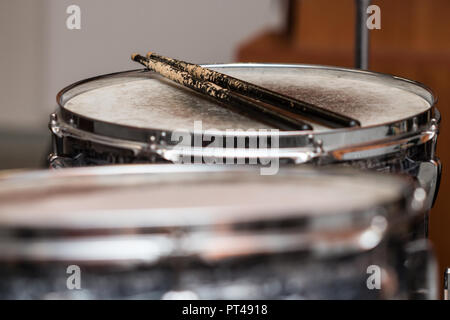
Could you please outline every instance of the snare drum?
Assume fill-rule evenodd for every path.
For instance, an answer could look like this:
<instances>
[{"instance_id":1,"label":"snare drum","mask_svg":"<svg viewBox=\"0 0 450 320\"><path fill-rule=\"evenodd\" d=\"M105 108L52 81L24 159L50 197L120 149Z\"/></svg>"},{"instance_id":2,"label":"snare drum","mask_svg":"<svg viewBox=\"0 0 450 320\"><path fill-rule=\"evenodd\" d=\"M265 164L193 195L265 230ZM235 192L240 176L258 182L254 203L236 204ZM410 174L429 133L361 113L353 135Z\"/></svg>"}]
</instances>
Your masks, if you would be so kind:
<instances>
[{"instance_id":1,"label":"snare drum","mask_svg":"<svg viewBox=\"0 0 450 320\"><path fill-rule=\"evenodd\" d=\"M0 298L15 299L121 299L128 298L141 299L191 298L210 299L392 299L413 297L419 289L424 298L435 298L433 261L428 250L418 249L418 242L411 243L408 238L410 222L423 209L425 192L412 186L411 179L343 170L319 170L308 168L284 168L275 176L262 176L252 167L149 165L132 165L71 169L2 175L0 182Z\"/></svg>"},{"instance_id":2,"label":"snare drum","mask_svg":"<svg viewBox=\"0 0 450 320\"><path fill-rule=\"evenodd\" d=\"M207 66L215 70L312 103L325 108L353 117L361 122L361 128L331 129L313 123L314 131L276 132L278 156L282 163L342 164L381 171L406 173L418 178L421 185L429 194L428 204L430 208L437 191L440 174L440 163L435 154L440 114L434 106L435 99L429 89L416 82L388 75L357 70L309 65L233 64ZM181 154L174 144L173 132L187 130L204 142L204 133L194 133L194 123L200 120L203 132L211 129L227 138L250 136L266 128L271 136L271 128L233 112L197 94L163 79L149 71L139 70L102 76L79 82L62 90L58 96L59 110L51 115L50 128L54 135L54 150L50 160L52 167L145 162L177 162ZM258 156L258 148L248 144L233 147L241 149L233 156L244 162ZM204 148L195 154L203 159L210 157L210 148Z\"/></svg>"}]
</instances>

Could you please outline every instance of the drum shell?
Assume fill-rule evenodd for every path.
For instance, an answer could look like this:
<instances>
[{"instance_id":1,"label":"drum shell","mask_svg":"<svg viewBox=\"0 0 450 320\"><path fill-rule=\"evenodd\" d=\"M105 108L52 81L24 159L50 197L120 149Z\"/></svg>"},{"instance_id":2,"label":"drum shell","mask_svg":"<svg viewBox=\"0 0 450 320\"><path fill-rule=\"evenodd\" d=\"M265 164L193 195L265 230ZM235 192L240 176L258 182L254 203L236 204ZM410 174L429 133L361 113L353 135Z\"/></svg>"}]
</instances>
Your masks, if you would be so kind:
<instances>
[{"instance_id":1,"label":"drum shell","mask_svg":"<svg viewBox=\"0 0 450 320\"><path fill-rule=\"evenodd\" d=\"M0 299L163 299L171 293L188 292L190 298L207 299L367 299L436 299L436 270L434 257L430 248L419 253L407 251L405 239L388 236L382 243L372 250L355 254L322 257L306 252L291 252L287 254L271 255L259 255L227 259L222 261L206 262L194 257L189 258L177 257L164 259L155 263L136 262L104 263L89 263L78 261L25 262L21 261L0 262ZM69 275L66 269L73 264L80 268L82 290L68 290L67 283ZM369 289L367 283L370 274L368 266L380 267L382 278L381 289Z\"/></svg>"},{"instance_id":2,"label":"drum shell","mask_svg":"<svg viewBox=\"0 0 450 320\"><path fill-rule=\"evenodd\" d=\"M59 263L39 264L21 264L1 265L0 270L0 299L161 299L170 292L189 292L200 299L359 299L408 299L406 271L399 269L394 270L393 264L400 266L404 253L391 250L386 257L386 249L378 248L374 252L328 260L308 258L302 253L277 256L262 256L208 264L197 261L185 261L181 260L165 261L153 266L137 265L129 267L98 266L75 264L81 268L82 290L68 291L66 284L68 277L66 270L70 264ZM384 262L383 268L384 276L390 277L389 283L384 283L386 290L368 290L366 283L368 276L365 268L354 268L358 266L380 265L380 261Z\"/></svg>"}]
</instances>

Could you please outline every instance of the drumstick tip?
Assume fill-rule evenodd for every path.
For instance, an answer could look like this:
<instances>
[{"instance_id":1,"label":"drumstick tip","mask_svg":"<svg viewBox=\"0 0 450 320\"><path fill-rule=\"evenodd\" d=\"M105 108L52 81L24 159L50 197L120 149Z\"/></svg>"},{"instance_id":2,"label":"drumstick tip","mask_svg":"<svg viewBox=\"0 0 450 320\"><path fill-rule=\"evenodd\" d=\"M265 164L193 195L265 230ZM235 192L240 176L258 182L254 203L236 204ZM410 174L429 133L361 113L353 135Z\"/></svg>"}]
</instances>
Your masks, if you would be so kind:
<instances>
[{"instance_id":1,"label":"drumstick tip","mask_svg":"<svg viewBox=\"0 0 450 320\"><path fill-rule=\"evenodd\" d=\"M136 57L140 56L139 55L138 53L134 53L131 55L131 59L134 61L136 61Z\"/></svg>"}]
</instances>

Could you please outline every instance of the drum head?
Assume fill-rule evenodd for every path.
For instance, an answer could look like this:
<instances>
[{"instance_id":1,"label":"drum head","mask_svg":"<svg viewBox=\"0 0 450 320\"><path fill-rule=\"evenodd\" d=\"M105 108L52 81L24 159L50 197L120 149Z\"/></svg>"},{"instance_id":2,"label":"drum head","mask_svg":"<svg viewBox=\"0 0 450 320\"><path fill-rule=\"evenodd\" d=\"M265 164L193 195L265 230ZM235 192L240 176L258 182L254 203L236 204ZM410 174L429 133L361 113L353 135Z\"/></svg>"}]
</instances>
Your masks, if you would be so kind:
<instances>
[{"instance_id":1,"label":"drum head","mask_svg":"<svg viewBox=\"0 0 450 320\"><path fill-rule=\"evenodd\" d=\"M252 65L238 64L210 66L214 70L224 73L317 105L321 107L352 117L360 121L363 127L382 125L413 117L430 110L434 102L431 93L419 84L391 76L353 70L313 66L289 65ZM194 121L202 121L203 129L215 129L219 130L234 129L260 129L269 127L231 111L204 97L161 78L150 72L102 77L78 84L62 92L59 98L61 107L71 113L94 120L143 129L155 129L168 131L181 130L193 130ZM317 132L332 130L317 124L313 124Z\"/></svg>"}]
</instances>

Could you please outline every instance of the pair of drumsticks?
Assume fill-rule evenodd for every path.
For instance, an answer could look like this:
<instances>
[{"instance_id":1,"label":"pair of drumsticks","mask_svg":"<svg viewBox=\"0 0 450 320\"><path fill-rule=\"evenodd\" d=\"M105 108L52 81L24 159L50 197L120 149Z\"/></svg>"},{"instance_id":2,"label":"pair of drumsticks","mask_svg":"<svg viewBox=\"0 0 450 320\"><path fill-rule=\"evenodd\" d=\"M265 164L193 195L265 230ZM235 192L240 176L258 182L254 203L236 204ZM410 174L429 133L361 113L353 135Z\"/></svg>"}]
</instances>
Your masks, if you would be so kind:
<instances>
[{"instance_id":1,"label":"pair of drumsticks","mask_svg":"<svg viewBox=\"0 0 450 320\"><path fill-rule=\"evenodd\" d=\"M359 122L354 119L317 106L250 83L198 65L170 58L149 52L146 57L136 54L132 54L132 59L160 75L181 85L214 99L224 105L232 108L250 118L265 123L281 130L313 130L312 126L296 116L306 118L332 128L361 126Z\"/></svg>"}]
</instances>

